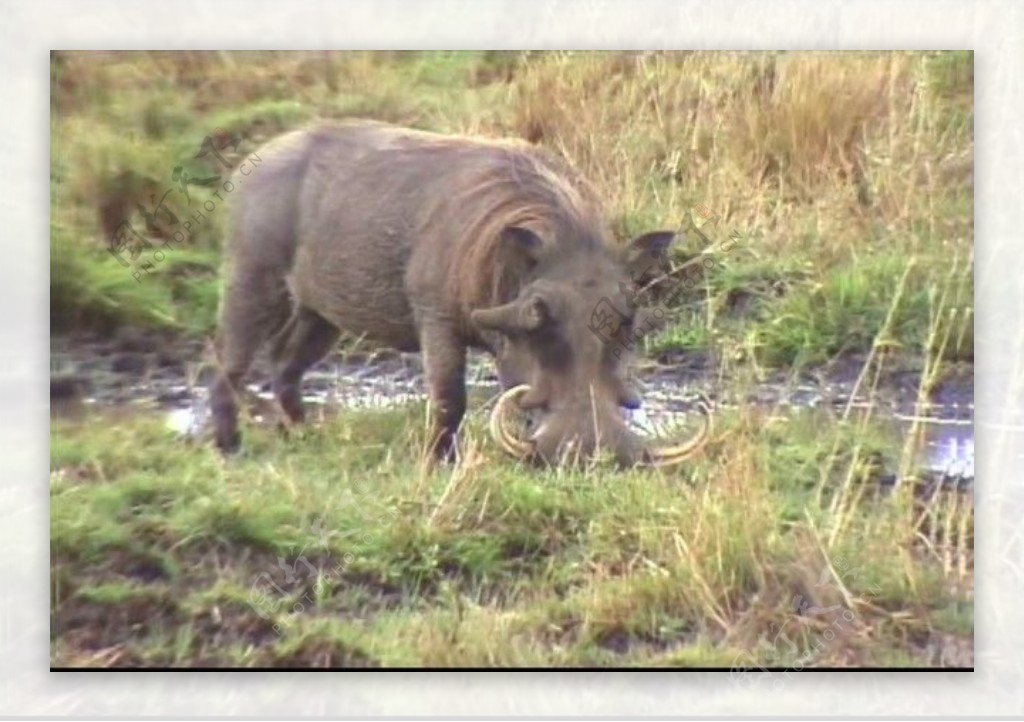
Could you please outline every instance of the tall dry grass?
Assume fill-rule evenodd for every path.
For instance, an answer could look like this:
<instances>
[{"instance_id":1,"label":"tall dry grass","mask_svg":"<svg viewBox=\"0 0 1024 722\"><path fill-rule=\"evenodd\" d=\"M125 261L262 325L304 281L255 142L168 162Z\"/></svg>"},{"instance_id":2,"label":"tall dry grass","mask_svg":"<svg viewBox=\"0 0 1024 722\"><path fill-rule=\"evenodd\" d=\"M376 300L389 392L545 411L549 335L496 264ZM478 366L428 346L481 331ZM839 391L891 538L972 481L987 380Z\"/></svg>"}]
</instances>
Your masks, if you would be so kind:
<instances>
[{"instance_id":1,"label":"tall dry grass","mask_svg":"<svg viewBox=\"0 0 1024 722\"><path fill-rule=\"evenodd\" d=\"M941 213L942 204L955 203L971 180L972 143L969 126L954 127L936 116L937 92L927 56L907 53L625 53L553 53L523 66L512 87L513 130L522 136L560 150L598 184L620 218L674 222L695 203L703 203L757 240L759 254L811 254L820 264L858 256L873 244L896 244L908 250L925 251L931 240L970 245L970 217L952 219ZM947 227L919 227L920 220L940 216ZM925 232L953 232L945 239L930 239ZM966 112L971 98L960 98Z\"/></svg>"},{"instance_id":2,"label":"tall dry grass","mask_svg":"<svg viewBox=\"0 0 1024 722\"><path fill-rule=\"evenodd\" d=\"M512 52L460 53L274 52L59 53L53 62L54 137L61 150L53 176L62 180L61 227L97 247L103 239L100 208L130 208L182 158L189 158L200 137L217 127L242 135L250 149L280 132L318 117L369 117L437 131L522 137L560 151L599 188L620 238L660 227L678 227L692 207L703 204L715 217L715 232L739 232L745 243L710 275L704 294L684 300L701 312L680 319L672 343L705 344L722 332L748 357L760 363L801 362L801 345L814 346L816 361L845 351L844 336L862 349L882 321L905 259L919 259L902 313L916 322L894 326L901 340L921 346L925 336L926 296L944 276L950 257L968 258L973 244L971 59L969 54L930 53ZM737 299L756 299L756 329L744 318L728 329ZM972 288L969 268L960 282L959 305L968 307ZM221 229L212 226L200 242L216 252ZM680 243L680 252L698 251L691 236ZM863 316L864 331L845 332ZM704 325L699 337L684 329Z\"/></svg>"}]
</instances>

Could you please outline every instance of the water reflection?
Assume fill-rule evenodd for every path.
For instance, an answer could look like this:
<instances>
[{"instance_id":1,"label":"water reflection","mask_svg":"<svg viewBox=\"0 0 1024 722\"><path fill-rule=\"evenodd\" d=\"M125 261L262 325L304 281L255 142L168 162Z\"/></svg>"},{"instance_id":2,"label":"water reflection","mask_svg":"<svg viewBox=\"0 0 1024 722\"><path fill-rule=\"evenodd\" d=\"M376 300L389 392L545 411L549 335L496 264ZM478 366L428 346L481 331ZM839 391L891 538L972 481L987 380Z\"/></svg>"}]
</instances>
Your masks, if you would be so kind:
<instances>
[{"instance_id":1,"label":"water reflection","mask_svg":"<svg viewBox=\"0 0 1024 722\"><path fill-rule=\"evenodd\" d=\"M869 408L876 419L892 419L895 431L905 438L917 423L922 434L920 466L923 470L958 479L974 479L973 386L970 380L938 389L929 403L920 403L913 385L876 395L871 401L850 398L855 384L852 379L832 380L818 384L767 382L738 392L713 388L706 378L669 368L655 368L639 375L638 382L645 405L629 414L629 422L637 432L651 437L685 433L680 427L697 423L687 397L699 389L711 397L719 409L753 404L772 409L774 415L784 418L802 410L817 410L841 416L849 406L854 413ZM393 355L368 364L364 359L323 363L308 374L303 386L305 403L324 409L388 409L426 400L419 357L414 355ZM204 434L208 426L209 409L204 385L187 385L179 377L117 385L118 394L112 398L84 397L85 404L121 405L146 400L166 410L166 423L173 431L192 438ZM473 413L486 413L499 391L492 363L482 356L471 359L467 380ZM262 407L253 414L257 421L276 413L269 383L249 385L250 394ZM54 413L61 413L55 400Z\"/></svg>"},{"instance_id":2,"label":"water reflection","mask_svg":"<svg viewBox=\"0 0 1024 722\"><path fill-rule=\"evenodd\" d=\"M637 380L644 406L629 414L629 422L637 432L651 437L679 434L697 421L687 396L698 390L709 394L718 410L753 405L772 410L772 415L785 418L802 411L826 413L834 416L869 411L875 419L892 420L894 432L905 438L916 425L922 435L920 469L954 479L974 479L974 387L969 377L936 389L927 405L919 400L914 384L897 385L869 400L854 395L855 377L796 383L775 379L734 392L725 385L717 389L706 374L669 367L651 367L639 374ZM50 382L53 415L75 415L94 405L121 411L137 410L140 404L167 410L167 426L184 436L199 437L205 433L210 422L205 379L186 383L182 373L171 370L137 379L101 358L89 357L78 365L88 376L66 377L66 364L57 353L57 367ZM415 354L393 354L371 360L356 358L320 364L305 377L303 388L306 404L328 413L337 409L391 409L426 400L420 357ZM493 363L482 354L471 356L467 378L472 413L485 415L499 391ZM253 414L257 421L276 413L268 383L252 384L248 389L259 406Z\"/></svg>"}]
</instances>

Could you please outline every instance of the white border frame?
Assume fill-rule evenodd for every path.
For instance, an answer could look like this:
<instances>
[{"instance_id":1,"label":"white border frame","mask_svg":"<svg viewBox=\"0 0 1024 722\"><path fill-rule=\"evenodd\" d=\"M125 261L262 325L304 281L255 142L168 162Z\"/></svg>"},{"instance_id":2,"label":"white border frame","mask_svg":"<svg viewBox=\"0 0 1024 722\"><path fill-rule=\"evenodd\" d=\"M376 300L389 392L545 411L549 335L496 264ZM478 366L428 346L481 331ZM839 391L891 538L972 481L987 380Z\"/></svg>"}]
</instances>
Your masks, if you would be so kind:
<instances>
[{"instance_id":1,"label":"white border frame","mask_svg":"<svg viewBox=\"0 0 1024 722\"><path fill-rule=\"evenodd\" d=\"M1021 680L1024 622L1017 603L1024 595L1024 488L1020 483L1024 396L1021 264L1012 239L1021 233L1024 132L1022 97L1022 6L1012 1L953 2L814 0L723 2L679 0L499 2L385 0L338 3L227 0L148 3L121 1L67 3L35 0L5 3L0 28L1 155L8 184L0 202L4 250L0 264L0 382L0 548L4 551L0 589L0 713L138 716L195 715L388 716L541 714L546 716L819 715L992 715L1024 712L1024 689ZM332 675L292 673L177 673L173 674L49 673L48 398L45 394L48 359L48 50L74 48L298 48L441 48L974 49L976 86L977 468L976 672L972 674L798 673L780 690L738 687L723 673L349 673Z\"/></svg>"}]
</instances>

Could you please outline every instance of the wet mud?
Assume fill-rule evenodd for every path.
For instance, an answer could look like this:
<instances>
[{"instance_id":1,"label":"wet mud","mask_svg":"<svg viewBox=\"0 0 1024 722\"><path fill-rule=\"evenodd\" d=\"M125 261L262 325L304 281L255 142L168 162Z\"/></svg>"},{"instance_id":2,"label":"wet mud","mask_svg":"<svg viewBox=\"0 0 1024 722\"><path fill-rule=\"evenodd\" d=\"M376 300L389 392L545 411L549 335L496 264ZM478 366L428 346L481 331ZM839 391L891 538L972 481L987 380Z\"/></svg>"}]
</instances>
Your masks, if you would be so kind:
<instances>
[{"instance_id":1,"label":"wet mud","mask_svg":"<svg viewBox=\"0 0 1024 722\"><path fill-rule=\"evenodd\" d=\"M784 419L800 413L817 412L849 417L870 412L876 420L889 421L895 435L922 434L917 468L935 485L971 488L974 476L974 439L973 368L959 368L950 373L923 398L919 397L920 372L911 362L887 373L873 390L858 381L863 359L848 359L828 369L808 373L796 378L777 372L755 383L736 384L733 380L716 378L716 367L701 356L678 354L641 362L633 375L645 404L629 418L638 431L649 436L669 435L692 420L691 400L696 392L704 394L718 410L752 404L770 410L773 417ZM165 414L168 424L183 435L195 437L207 433L208 417L206 389L213 372L210 350L202 343L128 332L109 340L57 337L51 340L51 414L75 415L86 409L135 410ZM303 381L305 403L329 413L332 409L393 408L426 400L420 356L386 351L369 352L347 351L333 355L313 368ZM472 355L467 376L471 410L484 414L500 390L489 356ZM266 364L256 363L248 388L257 420L275 415ZM894 483L894 469L882 475L882 484Z\"/></svg>"}]
</instances>

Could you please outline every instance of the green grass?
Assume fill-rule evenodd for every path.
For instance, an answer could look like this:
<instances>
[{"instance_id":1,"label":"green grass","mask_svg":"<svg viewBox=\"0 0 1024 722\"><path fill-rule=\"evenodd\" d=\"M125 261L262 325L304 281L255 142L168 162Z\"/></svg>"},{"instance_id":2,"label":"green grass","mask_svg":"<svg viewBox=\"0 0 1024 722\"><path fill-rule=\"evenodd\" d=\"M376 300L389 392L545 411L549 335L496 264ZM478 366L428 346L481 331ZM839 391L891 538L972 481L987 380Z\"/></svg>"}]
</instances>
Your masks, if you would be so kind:
<instances>
[{"instance_id":1,"label":"green grass","mask_svg":"<svg viewBox=\"0 0 1024 722\"><path fill-rule=\"evenodd\" d=\"M124 326L158 329L171 329L184 334L200 334L208 332L214 323L219 295L219 260L213 252L190 248L172 248L154 273L135 278L131 270L122 266L104 249L89 248L70 239L63 229L51 223L51 264L50 317L51 331L58 332L86 326L108 329Z\"/></svg>"},{"instance_id":2,"label":"green grass","mask_svg":"<svg viewBox=\"0 0 1024 722\"><path fill-rule=\"evenodd\" d=\"M929 664L909 639L935 634L970 635L973 614L969 593L944 571L939 554L914 536L910 501L905 496L833 507L845 476L867 453L899 454L898 442L881 426L863 434L821 416L797 417L791 427L764 426L757 412L724 415L706 457L672 473L594 469L585 472L525 469L504 459L483 437L479 418L471 420L462 464L430 470L420 464L423 410L342 414L285 440L267 426L249 425L244 455L225 463L210 446L179 441L154 415L143 413L131 424L53 422L51 439L52 655L54 665L387 666L729 666L755 648L763 665L773 661L762 639L784 627L809 665ZM795 616L791 602L796 593L822 608L837 604L854 615L849 635L817 649L815 621ZM817 586L827 557L842 581ZM817 497L824 469L825 493Z\"/></svg>"}]
</instances>

